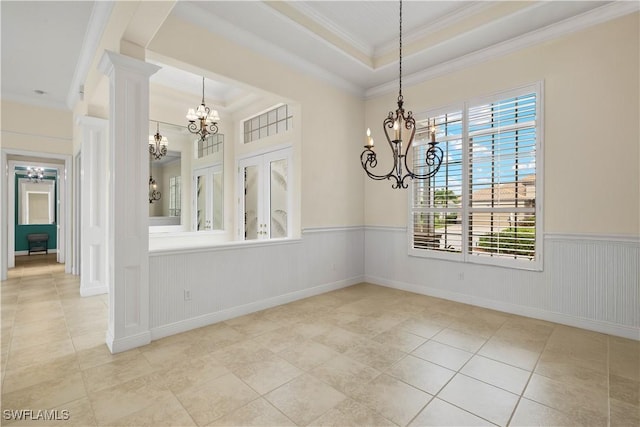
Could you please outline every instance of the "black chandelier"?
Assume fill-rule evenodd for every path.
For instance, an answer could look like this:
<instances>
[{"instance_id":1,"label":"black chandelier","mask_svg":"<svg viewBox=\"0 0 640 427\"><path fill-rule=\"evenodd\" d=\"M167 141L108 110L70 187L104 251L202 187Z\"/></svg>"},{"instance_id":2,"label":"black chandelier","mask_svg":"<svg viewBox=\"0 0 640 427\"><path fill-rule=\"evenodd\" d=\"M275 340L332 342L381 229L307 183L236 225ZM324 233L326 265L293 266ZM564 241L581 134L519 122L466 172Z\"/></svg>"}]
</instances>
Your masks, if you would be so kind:
<instances>
[{"instance_id":1,"label":"black chandelier","mask_svg":"<svg viewBox=\"0 0 640 427\"><path fill-rule=\"evenodd\" d=\"M202 82L202 101L200 106L196 109L190 108L186 117L189 122L187 129L192 133L199 135L202 142L210 135L215 135L218 131L217 123L221 120L216 109L212 110L205 105L204 94L205 87L204 86L204 76Z\"/></svg>"},{"instance_id":2,"label":"black chandelier","mask_svg":"<svg viewBox=\"0 0 640 427\"><path fill-rule=\"evenodd\" d=\"M161 199L161 192L157 190L157 185L155 180L150 174L149 179L149 203L152 203Z\"/></svg>"},{"instance_id":3,"label":"black chandelier","mask_svg":"<svg viewBox=\"0 0 640 427\"><path fill-rule=\"evenodd\" d=\"M167 138L159 133L159 122L157 122L157 131L155 135L149 135L149 153L154 159L158 160L167 154L167 150L168 142Z\"/></svg>"},{"instance_id":4,"label":"black chandelier","mask_svg":"<svg viewBox=\"0 0 640 427\"><path fill-rule=\"evenodd\" d=\"M370 133L370 129L367 129L367 142L361 155L361 165L369 177L375 180L396 179L391 188L397 189L401 188L406 189L409 185L404 181L408 178L413 179L428 179L437 173L442 163L443 151L437 145L435 138L436 131L435 126L435 119L429 129L431 137L424 154L424 164L419 166L425 169L425 173L414 173L407 161L407 155L413 144L416 128L412 111L405 112L403 107L402 84L402 0L400 0L399 25L400 30L399 43L399 94L397 100L398 107L395 112L391 111L383 122L383 129L388 143L393 154L394 163L392 168L386 175L377 175L369 169L377 167L377 158L374 148L374 143ZM402 145L402 134L403 128L410 133L404 152ZM393 129L393 139L389 134Z\"/></svg>"}]
</instances>

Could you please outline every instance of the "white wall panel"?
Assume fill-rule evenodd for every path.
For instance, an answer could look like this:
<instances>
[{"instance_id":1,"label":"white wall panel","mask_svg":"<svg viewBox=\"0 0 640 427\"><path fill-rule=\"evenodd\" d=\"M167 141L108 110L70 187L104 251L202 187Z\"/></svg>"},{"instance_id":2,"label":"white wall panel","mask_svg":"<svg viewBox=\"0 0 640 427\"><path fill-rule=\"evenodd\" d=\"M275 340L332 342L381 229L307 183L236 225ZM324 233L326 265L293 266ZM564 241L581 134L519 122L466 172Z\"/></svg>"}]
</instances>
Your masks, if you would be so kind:
<instances>
[{"instance_id":1,"label":"white wall panel","mask_svg":"<svg viewBox=\"0 0 640 427\"><path fill-rule=\"evenodd\" d=\"M228 244L189 250L166 250L150 251L150 327L154 339L202 326L262 309L361 282L364 276L364 231L362 227L304 230L302 239L285 240L277 242ZM185 290L190 293L191 299L185 302Z\"/></svg>"},{"instance_id":2,"label":"white wall panel","mask_svg":"<svg viewBox=\"0 0 640 427\"><path fill-rule=\"evenodd\" d=\"M402 228L367 227L365 234L365 277L369 282L492 308L503 311L557 322L640 340L640 239L617 236L545 235L544 271L538 272L472 264L466 264L408 256L406 230Z\"/></svg>"},{"instance_id":3,"label":"white wall panel","mask_svg":"<svg viewBox=\"0 0 640 427\"><path fill-rule=\"evenodd\" d=\"M637 238L622 238L614 236L550 235L545 236L545 264L542 272L443 261L407 256L406 229L385 227L349 228L304 230L302 239L257 244L243 243L188 250L159 250L150 253L150 325L153 339L173 334L360 282L364 280L369 282L589 329L640 340L640 293L639 272L640 242ZM191 301L184 301L184 289L190 291Z\"/></svg>"}]
</instances>

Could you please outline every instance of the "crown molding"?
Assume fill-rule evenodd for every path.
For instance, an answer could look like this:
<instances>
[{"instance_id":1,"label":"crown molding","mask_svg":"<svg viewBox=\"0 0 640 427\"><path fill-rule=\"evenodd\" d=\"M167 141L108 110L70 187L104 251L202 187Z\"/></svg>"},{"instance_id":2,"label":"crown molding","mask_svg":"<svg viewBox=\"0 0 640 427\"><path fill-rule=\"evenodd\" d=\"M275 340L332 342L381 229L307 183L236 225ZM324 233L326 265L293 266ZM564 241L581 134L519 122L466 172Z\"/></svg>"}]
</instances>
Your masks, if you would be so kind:
<instances>
[{"instance_id":1,"label":"crown molding","mask_svg":"<svg viewBox=\"0 0 640 427\"><path fill-rule=\"evenodd\" d=\"M3 89L2 94L2 101L9 101L31 106L41 107L46 108L59 110L70 111L66 103L60 101L56 101L43 97L30 96L26 95L7 92L6 93Z\"/></svg>"},{"instance_id":2,"label":"crown molding","mask_svg":"<svg viewBox=\"0 0 640 427\"><path fill-rule=\"evenodd\" d=\"M66 108L73 109L76 103L80 98L80 88L87 76L91 65L93 61L101 39L110 17L115 2L111 1L95 1L84 38L82 48L79 56L66 100Z\"/></svg>"},{"instance_id":3,"label":"crown molding","mask_svg":"<svg viewBox=\"0 0 640 427\"><path fill-rule=\"evenodd\" d=\"M403 34L403 44L409 44L421 40L429 35L455 24L467 18L477 14L495 5L497 1L476 1L462 8L452 12L439 19L434 23L426 24L426 28L420 28L407 34ZM392 40L376 48L372 54L375 57L383 56L397 50L398 46L397 40Z\"/></svg>"},{"instance_id":4,"label":"crown molding","mask_svg":"<svg viewBox=\"0 0 640 427\"><path fill-rule=\"evenodd\" d=\"M293 1L287 3L292 7L307 17L323 27L345 42L366 55L371 58L375 55L375 50L374 46L358 38L351 33L345 30L323 15L304 2Z\"/></svg>"},{"instance_id":5,"label":"crown molding","mask_svg":"<svg viewBox=\"0 0 640 427\"><path fill-rule=\"evenodd\" d=\"M247 31L242 29L199 7L195 3L179 2L173 13L177 16L187 21L217 34L268 58L273 59L299 71L329 83L341 89L360 97L364 96L364 89L336 75L273 44ZM269 8L274 13L278 12L266 5L261 5L261 7Z\"/></svg>"},{"instance_id":6,"label":"crown molding","mask_svg":"<svg viewBox=\"0 0 640 427\"><path fill-rule=\"evenodd\" d=\"M409 75L403 76L403 83L407 86L419 84L431 79L503 56L507 55L526 48L585 29L589 27L609 21L640 10L640 3L633 1L616 1L576 16L497 44ZM369 99L390 93L397 89L397 82L394 80L372 88L365 91L365 99Z\"/></svg>"}]
</instances>

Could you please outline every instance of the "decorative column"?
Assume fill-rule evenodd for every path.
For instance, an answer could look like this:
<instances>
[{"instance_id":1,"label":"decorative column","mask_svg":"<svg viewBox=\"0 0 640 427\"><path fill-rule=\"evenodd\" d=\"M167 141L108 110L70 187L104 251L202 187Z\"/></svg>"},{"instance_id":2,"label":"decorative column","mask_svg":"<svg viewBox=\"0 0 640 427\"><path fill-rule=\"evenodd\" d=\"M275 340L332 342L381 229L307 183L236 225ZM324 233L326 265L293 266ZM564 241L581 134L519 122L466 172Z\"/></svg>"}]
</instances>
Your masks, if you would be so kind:
<instances>
[{"instance_id":1,"label":"decorative column","mask_svg":"<svg viewBox=\"0 0 640 427\"><path fill-rule=\"evenodd\" d=\"M148 204L148 174L149 78L160 67L107 50L99 63L99 68L109 79L109 162L110 166L108 203L109 317L107 336L107 344L113 354L150 343L149 318Z\"/></svg>"},{"instance_id":2,"label":"decorative column","mask_svg":"<svg viewBox=\"0 0 640 427\"><path fill-rule=\"evenodd\" d=\"M81 267L80 291L81 297L108 293L108 267L109 263L108 254L108 204L109 186L107 181L109 166L108 120L99 118L84 116L77 118L77 122L82 129L80 178L81 182L81 213L80 217L81 227Z\"/></svg>"}]
</instances>

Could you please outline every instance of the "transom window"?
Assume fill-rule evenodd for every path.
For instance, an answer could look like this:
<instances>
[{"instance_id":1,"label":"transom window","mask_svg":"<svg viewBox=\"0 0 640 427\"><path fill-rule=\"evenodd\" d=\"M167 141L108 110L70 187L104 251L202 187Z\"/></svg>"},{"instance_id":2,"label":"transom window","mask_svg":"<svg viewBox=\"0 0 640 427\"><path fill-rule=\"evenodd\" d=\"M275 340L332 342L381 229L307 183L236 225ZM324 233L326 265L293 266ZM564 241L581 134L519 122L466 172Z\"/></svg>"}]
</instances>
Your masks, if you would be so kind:
<instances>
[{"instance_id":1,"label":"transom window","mask_svg":"<svg viewBox=\"0 0 640 427\"><path fill-rule=\"evenodd\" d=\"M216 133L218 134L210 135L203 141L202 139L198 139L197 144L197 158L202 158L222 151L224 142L224 134Z\"/></svg>"},{"instance_id":2,"label":"transom window","mask_svg":"<svg viewBox=\"0 0 640 427\"><path fill-rule=\"evenodd\" d=\"M422 121L418 116L414 152L414 169L424 174L423 158L428 140L428 125L425 117L436 120L436 139L445 154L439 172L428 180L413 180L410 213L410 254L415 255L533 269L541 269L542 246L540 217L542 196L540 182L541 140L540 87L535 85L519 90L465 103L459 106L427 113Z\"/></svg>"},{"instance_id":3,"label":"transom window","mask_svg":"<svg viewBox=\"0 0 640 427\"><path fill-rule=\"evenodd\" d=\"M284 104L248 119L243 122L244 136L244 144L249 143L266 137L275 135L286 131L292 128L292 124L293 118L288 105Z\"/></svg>"}]
</instances>

